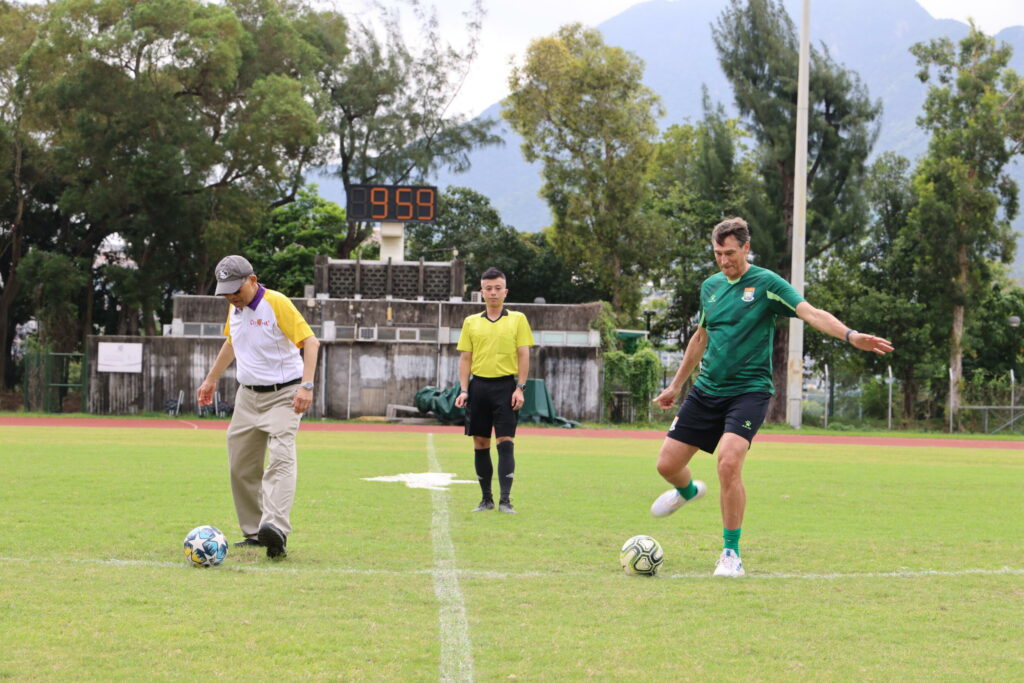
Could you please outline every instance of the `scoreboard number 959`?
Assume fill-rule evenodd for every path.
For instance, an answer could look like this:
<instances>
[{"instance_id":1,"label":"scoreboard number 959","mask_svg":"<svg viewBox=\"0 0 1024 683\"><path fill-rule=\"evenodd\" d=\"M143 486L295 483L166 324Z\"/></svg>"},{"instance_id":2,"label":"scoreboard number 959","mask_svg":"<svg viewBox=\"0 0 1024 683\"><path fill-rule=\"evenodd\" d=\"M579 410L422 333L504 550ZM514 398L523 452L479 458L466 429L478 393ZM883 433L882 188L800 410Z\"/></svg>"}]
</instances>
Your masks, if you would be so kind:
<instances>
[{"instance_id":1,"label":"scoreboard number 959","mask_svg":"<svg viewBox=\"0 0 1024 683\"><path fill-rule=\"evenodd\" d=\"M375 222L431 222L435 220L437 211L437 188L429 186L384 185L350 185L347 194L347 218L354 221Z\"/></svg>"}]
</instances>

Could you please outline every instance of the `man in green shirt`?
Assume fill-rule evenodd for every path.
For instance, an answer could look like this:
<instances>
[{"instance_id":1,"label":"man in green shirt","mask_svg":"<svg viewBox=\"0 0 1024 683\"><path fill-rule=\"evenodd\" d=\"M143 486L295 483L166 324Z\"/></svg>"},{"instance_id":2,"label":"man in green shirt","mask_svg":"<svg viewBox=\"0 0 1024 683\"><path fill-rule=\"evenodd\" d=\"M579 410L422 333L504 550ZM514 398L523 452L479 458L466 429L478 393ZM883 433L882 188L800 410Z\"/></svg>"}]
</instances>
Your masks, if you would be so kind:
<instances>
[{"instance_id":1,"label":"man in green shirt","mask_svg":"<svg viewBox=\"0 0 1024 683\"><path fill-rule=\"evenodd\" d=\"M653 401L665 410L672 406L686 380L700 364L700 375L682 405L662 445L657 464L658 471L673 487L655 500L650 510L655 517L666 517L688 502L702 498L708 489L704 482L692 479L688 464L698 450L717 454L724 546L713 576L738 577L745 575L738 548L746 499L741 473L747 451L765 416L774 387L772 381L772 354L775 325L779 316L798 317L825 334L841 339L862 350L883 354L893 351L890 341L852 330L826 311L813 307L788 283L772 271L749 264L747 259L750 249L750 230L742 218L731 218L716 225L712 235L712 246L720 271L703 282L700 293L700 312L697 332L691 337L679 368L670 385Z\"/></svg>"}]
</instances>

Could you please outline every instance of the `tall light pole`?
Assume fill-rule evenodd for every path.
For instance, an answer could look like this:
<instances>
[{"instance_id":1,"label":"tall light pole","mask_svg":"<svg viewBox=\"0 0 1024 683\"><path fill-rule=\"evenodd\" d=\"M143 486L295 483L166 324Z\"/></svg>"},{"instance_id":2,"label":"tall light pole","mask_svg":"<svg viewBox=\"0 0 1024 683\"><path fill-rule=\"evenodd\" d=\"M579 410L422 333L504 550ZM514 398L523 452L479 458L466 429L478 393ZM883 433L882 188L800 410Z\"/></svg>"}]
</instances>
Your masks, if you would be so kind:
<instances>
[{"instance_id":1,"label":"tall light pole","mask_svg":"<svg viewBox=\"0 0 1024 683\"><path fill-rule=\"evenodd\" d=\"M810 0L803 0L803 12L800 43L795 150L793 220L791 266L791 285L803 296L805 273L806 214L808 109L809 91L809 34ZM787 362L787 421L793 428L800 428L802 424L803 344L803 321L794 317L789 320L789 332Z\"/></svg>"},{"instance_id":2,"label":"tall light pole","mask_svg":"<svg viewBox=\"0 0 1024 683\"><path fill-rule=\"evenodd\" d=\"M1021 319L1018 315L1013 315L1008 318L1008 323L1012 330L1012 348L1013 354L1011 374L1011 394L1010 398L1011 416L1010 424L1012 429L1015 428L1016 414L1016 403L1015 399L1016 389L1016 383L1020 381L1017 359L1020 348L1018 332L1021 323Z\"/></svg>"}]
</instances>

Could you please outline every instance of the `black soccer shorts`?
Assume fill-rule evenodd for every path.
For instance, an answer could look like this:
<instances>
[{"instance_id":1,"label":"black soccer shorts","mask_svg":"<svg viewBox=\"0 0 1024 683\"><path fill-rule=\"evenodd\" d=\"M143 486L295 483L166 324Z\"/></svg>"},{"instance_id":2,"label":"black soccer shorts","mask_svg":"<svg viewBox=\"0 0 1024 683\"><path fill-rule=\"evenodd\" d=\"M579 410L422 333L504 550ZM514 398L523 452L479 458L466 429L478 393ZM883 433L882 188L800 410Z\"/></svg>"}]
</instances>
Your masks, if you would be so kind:
<instances>
[{"instance_id":1,"label":"black soccer shorts","mask_svg":"<svg viewBox=\"0 0 1024 683\"><path fill-rule=\"evenodd\" d=\"M771 394L767 392L752 392L729 396L714 396L694 387L687 396L667 434L669 438L694 446L713 454L723 433L727 432L737 434L751 442L762 424L766 415Z\"/></svg>"},{"instance_id":2,"label":"black soccer shorts","mask_svg":"<svg viewBox=\"0 0 1024 683\"><path fill-rule=\"evenodd\" d=\"M516 387L516 378L512 376L493 378L474 377L470 381L466 414L465 435L491 438L492 429L495 437L514 437L518 420L518 412L512 409L512 396Z\"/></svg>"}]
</instances>

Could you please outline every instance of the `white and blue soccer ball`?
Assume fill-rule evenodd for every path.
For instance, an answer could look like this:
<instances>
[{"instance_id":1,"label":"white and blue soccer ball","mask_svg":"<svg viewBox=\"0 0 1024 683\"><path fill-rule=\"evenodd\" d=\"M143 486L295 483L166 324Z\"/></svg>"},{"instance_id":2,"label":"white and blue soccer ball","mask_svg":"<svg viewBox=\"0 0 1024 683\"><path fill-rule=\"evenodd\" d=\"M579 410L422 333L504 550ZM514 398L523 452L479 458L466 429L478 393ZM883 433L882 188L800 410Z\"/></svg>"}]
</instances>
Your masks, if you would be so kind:
<instances>
[{"instance_id":1,"label":"white and blue soccer ball","mask_svg":"<svg viewBox=\"0 0 1024 683\"><path fill-rule=\"evenodd\" d=\"M656 575L664 559L662 547L655 539L647 535L637 535L628 539L622 547L620 553L620 563L625 573L631 575L652 576Z\"/></svg>"},{"instance_id":2,"label":"white and blue soccer ball","mask_svg":"<svg viewBox=\"0 0 1024 683\"><path fill-rule=\"evenodd\" d=\"M184 553L189 562L196 567L208 567L220 565L226 557L228 552L228 541L222 532L213 526L204 525L197 527L188 533L184 541Z\"/></svg>"}]
</instances>

